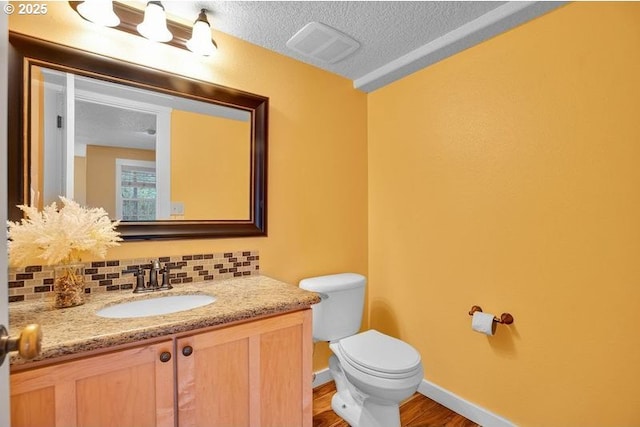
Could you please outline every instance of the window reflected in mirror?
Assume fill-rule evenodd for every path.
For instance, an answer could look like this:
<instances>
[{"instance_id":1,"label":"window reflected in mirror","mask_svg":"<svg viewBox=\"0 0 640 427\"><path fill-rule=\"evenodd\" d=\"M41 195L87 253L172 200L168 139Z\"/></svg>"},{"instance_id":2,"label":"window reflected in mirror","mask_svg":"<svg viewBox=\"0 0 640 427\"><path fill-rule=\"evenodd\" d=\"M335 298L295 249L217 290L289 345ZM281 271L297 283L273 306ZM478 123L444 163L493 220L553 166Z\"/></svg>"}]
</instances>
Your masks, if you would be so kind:
<instances>
[{"instance_id":1,"label":"window reflected in mirror","mask_svg":"<svg viewBox=\"0 0 640 427\"><path fill-rule=\"evenodd\" d=\"M126 221L148 221L157 219L156 206L157 196L156 167L154 161L139 161L127 159L116 159L116 218Z\"/></svg>"}]
</instances>

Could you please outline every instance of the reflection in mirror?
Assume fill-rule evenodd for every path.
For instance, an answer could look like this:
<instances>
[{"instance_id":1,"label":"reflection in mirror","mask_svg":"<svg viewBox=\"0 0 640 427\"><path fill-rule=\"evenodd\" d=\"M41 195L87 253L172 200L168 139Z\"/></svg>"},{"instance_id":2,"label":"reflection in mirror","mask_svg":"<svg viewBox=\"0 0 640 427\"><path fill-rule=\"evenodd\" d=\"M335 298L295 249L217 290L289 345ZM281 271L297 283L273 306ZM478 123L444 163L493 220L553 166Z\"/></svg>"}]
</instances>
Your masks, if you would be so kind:
<instances>
[{"instance_id":1,"label":"reflection in mirror","mask_svg":"<svg viewBox=\"0 0 640 427\"><path fill-rule=\"evenodd\" d=\"M105 207L114 218L123 218L118 228L124 240L174 239L258 236L267 235L267 152L269 98L262 96L134 64L18 34L9 31L8 134L8 218L19 221L23 213L16 205L32 203L43 205L59 195L68 195L94 206Z\"/></svg>"},{"instance_id":2,"label":"reflection in mirror","mask_svg":"<svg viewBox=\"0 0 640 427\"><path fill-rule=\"evenodd\" d=\"M64 195L90 207L102 207L115 219L127 221L180 220L249 220L251 213L251 114L247 111L149 91L33 65L31 71L31 183L29 191L32 205L41 207L59 199L57 195Z\"/></svg>"}]
</instances>

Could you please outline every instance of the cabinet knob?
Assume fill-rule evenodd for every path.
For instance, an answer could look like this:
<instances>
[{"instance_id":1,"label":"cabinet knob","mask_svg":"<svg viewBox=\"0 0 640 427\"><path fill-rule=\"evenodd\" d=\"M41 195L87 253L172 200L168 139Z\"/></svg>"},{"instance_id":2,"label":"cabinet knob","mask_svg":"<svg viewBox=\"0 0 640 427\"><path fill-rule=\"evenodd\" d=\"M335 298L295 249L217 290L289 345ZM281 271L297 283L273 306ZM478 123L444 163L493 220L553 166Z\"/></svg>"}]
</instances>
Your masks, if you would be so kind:
<instances>
[{"instance_id":1,"label":"cabinet knob","mask_svg":"<svg viewBox=\"0 0 640 427\"><path fill-rule=\"evenodd\" d=\"M172 353L164 351L166 352L162 352L160 356L160 361L164 363L169 362L171 358L171 354Z\"/></svg>"},{"instance_id":2,"label":"cabinet knob","mask_svg":"<svg viewBox=\"0 0 640 427\"><path fill-rule=\"evenodd\" d=\"M193 348L190 346L184 346L182 350L182 354L187 357L191 355L193 352Z\"/></svg>"}]
</instances>

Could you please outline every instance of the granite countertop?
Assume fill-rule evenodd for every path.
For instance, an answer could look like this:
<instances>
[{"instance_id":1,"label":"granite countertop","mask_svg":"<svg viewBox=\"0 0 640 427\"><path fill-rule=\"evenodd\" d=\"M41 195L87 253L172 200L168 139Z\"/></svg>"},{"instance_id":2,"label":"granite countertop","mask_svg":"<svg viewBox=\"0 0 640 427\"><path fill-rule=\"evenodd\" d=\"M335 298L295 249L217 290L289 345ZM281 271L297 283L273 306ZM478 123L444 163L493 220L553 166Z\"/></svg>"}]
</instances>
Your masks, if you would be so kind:
<instances>
[{"instance_id":1,"label":"granite countertop","mask_svg":"<svg viewBox=\"0 0 640 427\"><path fill-rule=\"evenodd\" d=\"M85 305L63 309L54 309L51 302L40 301L9 304L10 335L16 335L29 323L40 323L43 333L42 354L32 361L42 360L135 342L147 339L271 315L279 314L307 308L321 300L317 294L262 275L229 279L195 283L190 285L178 285L172 290L138 294L126 292L103 293L87 295ZM142 299L185 294L205 294L217 297L214 303L198 308L170 314L137 318L116 319L99 317L95 313L105 306ZM13 352L11 358L11 365L29 363Z\"/></svg>"}]
</instances>

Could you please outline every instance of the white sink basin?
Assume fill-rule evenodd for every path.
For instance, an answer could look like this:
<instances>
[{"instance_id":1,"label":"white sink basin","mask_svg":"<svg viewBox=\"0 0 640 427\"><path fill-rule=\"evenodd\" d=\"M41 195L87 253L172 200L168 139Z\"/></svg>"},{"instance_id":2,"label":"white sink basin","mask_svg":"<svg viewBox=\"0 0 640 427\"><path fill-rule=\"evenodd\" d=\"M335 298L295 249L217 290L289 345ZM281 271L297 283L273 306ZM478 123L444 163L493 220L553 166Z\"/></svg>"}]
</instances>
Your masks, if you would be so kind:
<instances>
[{"instance_id":1,"label":"white sink basin","mask_svg":"<svg viewBox=\"0 0 640 427\"><path fill-rule=\"evenodd\" d=\"M207 305L214 302L216 298L209 295L197 294L195 295L172 295L121 303L103 308L96 312L97 316L108 318L134 318L161 315L179 312L189 310Z\"/></svg>"}]
</instances>

